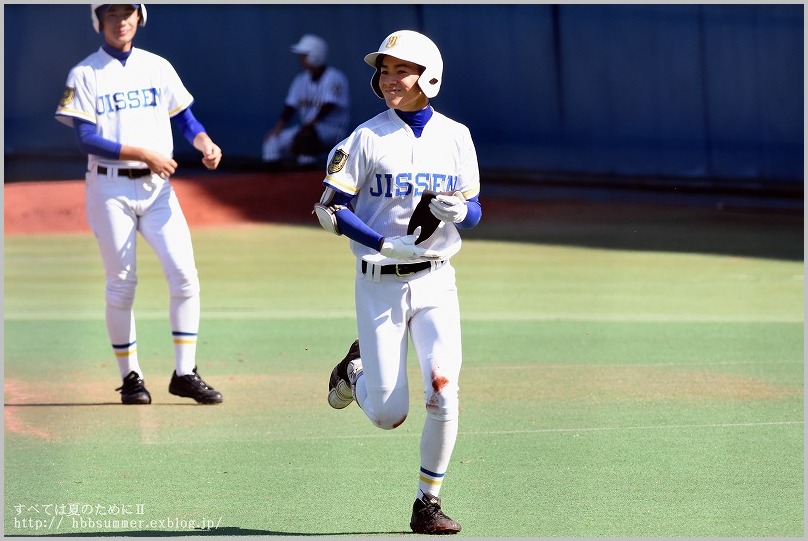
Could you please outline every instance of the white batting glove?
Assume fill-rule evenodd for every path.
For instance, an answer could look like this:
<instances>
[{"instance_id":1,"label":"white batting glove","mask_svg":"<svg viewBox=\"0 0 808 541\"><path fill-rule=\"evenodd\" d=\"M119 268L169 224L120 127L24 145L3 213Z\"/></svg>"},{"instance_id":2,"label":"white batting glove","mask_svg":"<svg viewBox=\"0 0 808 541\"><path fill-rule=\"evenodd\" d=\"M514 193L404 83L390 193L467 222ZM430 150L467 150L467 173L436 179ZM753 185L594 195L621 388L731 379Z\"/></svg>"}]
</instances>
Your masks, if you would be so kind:
<instances>
[{"instance_id":1,"label":"white batting glove","mask_svg":"<svg viewBox=\"0 0 808 541\"><path fill-rule=\"evenodd\" d=\"M386 238L383 243L380 252L383 256L393 259L406 260L422 258L433 259L439 259L439 254L416 245L415 243L420 234L421 229L419 226L412 234L402 236Z\"/></svg>"},{"instance_id":2,"label":"white batting glove","mask_svg":"<svg viewBox=\"0 0 808 541\"><path fill-rule=\"evenodd\" d=\"M430 210L435 217L444 222L457 223L463 221L467 214L467 204L465 198L459 190L450 195L441 194L436 196L430 203Z\"/></svg>"}]
</instances>

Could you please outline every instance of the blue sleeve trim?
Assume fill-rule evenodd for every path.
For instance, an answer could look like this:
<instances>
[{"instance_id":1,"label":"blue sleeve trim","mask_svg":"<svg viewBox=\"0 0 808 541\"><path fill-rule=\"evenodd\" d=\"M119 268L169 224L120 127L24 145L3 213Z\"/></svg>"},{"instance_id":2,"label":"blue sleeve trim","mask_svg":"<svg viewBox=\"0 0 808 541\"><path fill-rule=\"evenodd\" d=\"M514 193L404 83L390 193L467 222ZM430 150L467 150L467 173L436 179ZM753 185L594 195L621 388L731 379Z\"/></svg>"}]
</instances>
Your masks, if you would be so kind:
<instances>
[{"instance_id":1,"label":"blue sleeve trim","mask_svg":"<svg viewBox=\"0 0 808 541\"><path fill-rule=\"evenodd\" d=\"M117 160L120 156L121 144L111 140L104 138L97 134L95 124L76 118L74 120L74 132L76 136L79 148L83 153L96 155L105 158L113 159Z\"/></svg>"},{"instance_id":2,"label":"blue sleeve trim","mask_svg":"<svg viewBox=\"0 0 808 541\"><path fill-rule=\"evenodd\" d=\"M480 222L482 215L481 205L479 201L479 196L475 196L467 202L467 214L463 221L455 225L460 229L470 229L476 226Z\"/></svg>"},{"instance_id":3,"label":"blue sleeve trim","mask_svg":"<svg viewBox=\"0 0 808 541\"><path fill-rule=\"evenodd\" d=\"M189 143L193 145L194 138L200 133L204 132L206 130L203 126L195 117L192 112L190 106L178 114L172 117L172 121Z\"/></svg>"}]
</instances>

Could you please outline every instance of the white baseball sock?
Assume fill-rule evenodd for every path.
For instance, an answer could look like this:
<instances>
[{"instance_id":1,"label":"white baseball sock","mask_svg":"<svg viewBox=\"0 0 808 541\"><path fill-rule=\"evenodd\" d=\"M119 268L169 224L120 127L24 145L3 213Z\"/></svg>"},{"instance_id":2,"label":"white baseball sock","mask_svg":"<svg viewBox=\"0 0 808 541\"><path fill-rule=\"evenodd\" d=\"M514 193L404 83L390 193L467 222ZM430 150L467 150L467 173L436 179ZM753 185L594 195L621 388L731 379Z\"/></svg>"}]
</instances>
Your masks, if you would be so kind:
<instances>
[{"instance_id":1,"label":"white baseball sock","mask_svg":"<svg viewBox=\"0 0 808 541\"><path fill-rule=\"evenodd\" d=\"M178 376L191 374L196 366L196 356L197 338L200 316L200 298L197 294L190 297L170 297L170 318L175 356L175 370Z\"/></svg>"},{"instance_id":2,"label":"white baseball sock","mask_svg":"<svg viewBox=\"0 0 808 541\"><path fill-rule=\"evenodd\" d=\"M197 341L197 334L174 331L172 332L175 356L175 370L178 376L191 374L196 365L195 357Z\"/></svg>"},{"instance_id":3,"label":"white baseball sock","mask_svg":"<svg viewBox=\"0 0 808 541\"><path fill-rule=\"evenodd\" d=\"M130 372L135 371L143 378L143 374L138 362L134 314L131 309L123 309L107 305L106 310L106 321L108 334L119 368L121 379L125 378Z\"/></svg>"},{"instance_id":4,"label":"white baseball sock","mask_svg":"<svg viewBox=\"0 0 808 541\"><path fill-rule=\"evenodd\" d=\"M418 492L416 497L420 499L424 494L428 493L434 496L438 496L440 492L442 483L455 445L459 423L457 418L445 421L437 420L427 416L421 438L421 465L419 473L419 483Z\"/></svg>"}]
</instances>

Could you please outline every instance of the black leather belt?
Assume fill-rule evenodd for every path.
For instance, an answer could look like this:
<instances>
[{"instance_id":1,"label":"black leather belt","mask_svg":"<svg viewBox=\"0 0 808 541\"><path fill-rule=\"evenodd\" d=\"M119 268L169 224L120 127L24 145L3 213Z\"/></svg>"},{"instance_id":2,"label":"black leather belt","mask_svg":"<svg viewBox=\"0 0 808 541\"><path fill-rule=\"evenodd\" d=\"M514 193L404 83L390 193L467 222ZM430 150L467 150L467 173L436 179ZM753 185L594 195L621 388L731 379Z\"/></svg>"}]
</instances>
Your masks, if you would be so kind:
<instances>
[{"instance_id":1,"label":"black leather belt","mask_svg":"<svg viewBox=\"0 0 808 541\"><path fill-rule=\"evenodd\" d=\"M125 176L132 179L152 175L151 170L147 168L145 169L140 169L118 168L117 172L119 176ZM109 168L102 166L98 166L97 170L99 174L107 174Z\"/></svg>"},{"instance_id":2,"label":"black leather belt","mask_svg":"<svg viewBox=\"0 0 808 541\"><path fill-rule=\"evenodd\" d=\"M381 266L381 274L394 274L398 276L408 276L420 271L425 270L430 268L432 264L429 262L422 262L418 263L385 265ZM362 273L365 274L368 266L367 262L363 260L361 266Z\"/></svg>"}]
</instances>

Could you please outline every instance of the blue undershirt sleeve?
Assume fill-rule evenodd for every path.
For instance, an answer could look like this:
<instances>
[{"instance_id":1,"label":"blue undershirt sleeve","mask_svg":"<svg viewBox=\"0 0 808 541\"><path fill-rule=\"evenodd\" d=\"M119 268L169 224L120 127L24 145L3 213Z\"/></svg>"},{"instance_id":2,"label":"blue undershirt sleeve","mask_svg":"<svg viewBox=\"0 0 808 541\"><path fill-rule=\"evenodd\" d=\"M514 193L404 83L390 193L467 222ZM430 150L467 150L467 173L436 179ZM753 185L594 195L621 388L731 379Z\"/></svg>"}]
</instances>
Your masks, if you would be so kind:
<instances>
[{"instance_id":1,"label":"blue undershirt sleeve","mask_svg":"<svg viewBox=\"0 0 808 541\"><path fill-rule=\"evenodd\" d=\"M341 233L350 239L375 250L379 250L382 242L383 237L358 218L350 206L351 196L340 192L336 192L331 204L343 206L336 214L337 222L340 228Z\"/></svg>"},{"instance_id":2,"label":"blue undershirt sleeve","mask_svg":"<svg viewBox=\"0 0 808 541\"><path fill-rule=\"evenodd\" d=\"M121 144L103 137L96 133L96 129L95 124L78 119L74 119L74 130L79 148L83 153L96 155L105 158L117 160L120 156Z\"/></svg>"},{"instance_id":3,"label":"blue undershirt sleeve","mask_svg":"<svg viewBox=\"0 0 808 541\"><path fill-rule=\"evenodd\" d=\"M463 221L455 225L460 229L470 229L476 226L480 222L482 214L481 205L479 201L479 196L476 196L467 201L467 214Z\"/></svg>"},{"instance_id":4,"label":"blue undershirt sleeve","mask_svg":"<svg viewBox=\"0 0 808 541\"><path fill-rule=\"evenodd\" d=\"M372 229L359 219L350 207L351 196L337 191L331 203L345 207L336 213L337 222L343 235L372 249L379 250L384 237ZM471 229L481 221L482 211L478 195L468 201L468 209L467 214L463 221L455 225L460 229Z\"/></svg>"},{"instance_id":5,"label":"blue undershirt sleeve","mask_svg":"<svg viewBox=\"0 0 808 541\"><path fill-rule=\"evenodd\" d=\"M172 117L172 121L186 140L192 145L195 137L200 133L205 131L205 129L201 123L195 118L189 106L180 113Z\"/></svg>"}]
</instances>

